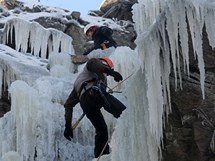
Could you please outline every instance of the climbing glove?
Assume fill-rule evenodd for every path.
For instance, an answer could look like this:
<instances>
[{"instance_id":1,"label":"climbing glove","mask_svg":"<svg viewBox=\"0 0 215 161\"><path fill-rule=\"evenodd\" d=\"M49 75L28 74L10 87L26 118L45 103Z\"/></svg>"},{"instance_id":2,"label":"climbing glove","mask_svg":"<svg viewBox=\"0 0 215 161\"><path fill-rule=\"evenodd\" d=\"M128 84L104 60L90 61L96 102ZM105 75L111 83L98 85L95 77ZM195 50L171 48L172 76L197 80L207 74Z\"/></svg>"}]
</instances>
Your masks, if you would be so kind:
<instances>
[{"instance_id":1,"label":"climbing glove","mask_svg":"<svg viewBox=\"0 0 215 161\"><path fill-rule=\"evenodd\" d=\"M123 80L123 79L122 75L118 72L115 71L111 69L105 68L104 71L106 73L109 75L113 76L115 81L119 82L119 81Z\"/></svg>"},{"instance_id":2,"label":"climbing glove","mask_svg":"<svg viewBox=\"0 0 215 161\"><path fill-rule=\"evenodd\" d=\"M66 121L64 133L64 137L70 141L71 141L71 138L73 138L73 132L71 128L71 122L68 121L67 123Z\"/></svg>"}]
</instances>

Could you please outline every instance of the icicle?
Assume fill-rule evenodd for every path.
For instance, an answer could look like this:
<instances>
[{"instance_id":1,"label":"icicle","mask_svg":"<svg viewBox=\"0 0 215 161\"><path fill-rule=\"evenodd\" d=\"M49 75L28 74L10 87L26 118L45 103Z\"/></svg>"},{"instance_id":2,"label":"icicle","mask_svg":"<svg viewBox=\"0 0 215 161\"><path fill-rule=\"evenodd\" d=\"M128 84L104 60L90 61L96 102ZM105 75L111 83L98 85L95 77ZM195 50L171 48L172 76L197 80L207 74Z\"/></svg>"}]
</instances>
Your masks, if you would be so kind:
<instances>
[{"instance_id":1,"label":"icicle","mask_svg":"<svg viewBox=\"0 0 215 161\"><path fill-rule=\"evenodd\" d=\"M195 34L194 32L195 28L194 30L195 24L194 26L195 20L194 9L191 5L187 5L186 8L188 22L190 30L191 37L193 49L194 49L196 48L195 43ZM194 51L194 57L196 60L196 55Z\"/></svg>"},{"instance_id":2,"label":"icicle","mask_svg":"<svg viewBox=\"0 0 215 161\"><path fill-rule=\"evenodd\" d=\"M1 63L0 67L1 73L0 71L1 75L1 89L2 92L7 90L6 88L10 87L10 84L17 79L20 79L19 74L14 71L16 70L12 69L13 68L9 65L11 64L9 64L3 60L0 61ZM5 88L2 89L2 87L3 87Z\"/></svg>"},{"instance_id":3,"label":"icicle","mask_svg":"<svg viewBox=\"0 0 215 161\"><path fill-rule=\"evenodd\" d=\"M148 84L147 95L149 107L149 116L150 128L152 133L155 137L156 143L159 148L160 146L160 142L162 138L162 126L163 105L162 86L161 86L160 59L159 52L160 54L160 45L158 40L155 40L160 38L156 36L156 32L148 38L151 38L146 40L145 44L150 42L148 41L150 40L154 47L152 48L149 46L145 45L145 48L149 48L146 50L151 51L150 54L147 54L145 58L145 68L147 83ZM149 53L150 52L145 52L148 53Z\"/></svg>"},{"instance_id":4,"label":"icicle","mask_svg":"<svg viewBox=\"0 0 215 161\"><path fill-rule=\"evenodd\" d=\"M0 66L0 86L1 84L0 89L0 98L2 98L2 93L3 91L2 87L3 81L2 82L3 78L3 70Z\"/></svg>"},{"instance_id":5,"label":"icicle","mask_svg":"<svg viewBox=\"0 0 215 161\"><path fill-rule=\"evenodd\" d=\"M66 36L63 32L57 31L59 30L50 29L52 37L52 49L52 53L58 53L60 50L61 48L61 52L65 52L69 54L74 55L74 50L72 46L72 38L67 35Z\"/></svg>"},{"instance_id":6,"label":"icicle","mask_svg":"<svg viewBox=\"0 0 215 161\"><path fill-rule=\"evenodd\" d=\"M50 35L50 31L47 30L41 27L38 23L32 22L31 24L30 35L30 39L31 53L35 53L33 54L38 57L46 58L47 47L48 41ZM41 36L39 36L40 34ZM41 56L40 54L41 52ZM42 37L42 40L41 38Z\"/></svg>"},{"instance_id":7,"label":"icicle","mask_svg":"<svg viewBox=\"0 0 215 161\"><path fill-rule=\"evenodd\" d=\"M206 10L205 8L205 12L207 12L204 14L207 14L207 18L205 18L205 23L207 34L209 41L209 42L213 49L214 47L215 49L215 35L214 37L215 33L214 27L215 25L215 9L209 6Z\"/></svg>"},{"instance_id":8,"label":"icicle","mask_svg":"<svg viewBox=\"0 0 215 161\"><path fill-rule=\"evenodd\" d=\"M58 53L60 48L61 38L62 40L62 34L56 30L52 29L51 29L52 43L52 53Z\"/></svg>"},{"instance_id":9,"label":"icicle","mask_svg":"<svg viewBox=\"0 0 215 161\"><path fill-rule=\"evenodd\" d=\"M141 33L145 32L148 28L150 26L150 22L146 21L148 20L146 17L145 12L145 8L143 4L134 4L132 8L133 8L133 18L137 23L138 21L137 25L134 26L136 32ZM138 16L138 15L142 15L143 16Z\"/></svg>"},{"instance_id":10,"label":"icicle","mask_svg":"<svg viewBox=\"0 0 215 161\"><path fill-rule=\"evenodd\" d=\"M28 42L30 27L29 23L28 22L23 20L24 21L20 21L19 19L12 19L12 22L14 26L13 26L15 30L15 39L16 49L17 51L22 50L20 51L25 53L27 52Z\"/></svg>"},{"instance_id":11,"label":"icicle","mask_svg":"<svg viewBox=\"0 0 215 161\"><path fill-rule=\"evenodd\" d=\"M189 77L189 55L188 50L189 52L188 43L189 45L188 40L188 31L187 27L185 11L185 7L182 3L182 1L177 2L180 4L177 5L179 9L179 13L177 14L181 15L179 17L179 29L180 43L183 60L184 67L184 71L186 71ZM184 0L183 3L185 3Z\"/></svg>"},{"instance_id":12,"label":"icicle","mask_svg":"<svg viewBox=\"0 0 215 161\"><path fill-rule=\"evenodd\" d=\"M71 55L75 55L75 52L72 45L72 41L71 37L70 37L66 35L64 35L61 40L61 52L65 52L70 54Z\"/></svg>"},{"instance_id":13,"label":"icicle","mask_svg":"<svg viewBox=\"0 0 215 161\"><path fill-rule=\"evenodd\" d=\"M196 39L196 47L195 51L197 55L198 61L198 65L200 73L200 79L202 94L203 99L205 99L205 87L204 89L205 76L204 61L203 56L202 41L202 32L200 31L203 31L198 28L200 27L196 25L195 27L196 29L195 33Z\"/></svg>"},{"instance_id":14,"label":"icicle","mask_svg":"<svg viewBox=\"0 0 215 161\"><path fill-rule=\"evenodd\" d=\"M166 17L167 18L166 23L167 23L166 26L168 27L166 27L169 39L171 51L171 57L173 65L173 68L175 80L175 88L177 88L177 70L176 55L176 51L175 38L174 34L175 36L175 32L178 33L178 32L174 30L177 29L178 29L177 23L173 23L173 18L171 16L171 11L167 10Z\"/></svg>"},{"instance_id":15,"label":"icicle","mask_svg":"<svg viewBox=\"0 0 215 161\"><path fill-rule=\"evenodd\" d=\"M5 43L9 41L9 38L12 42L13 32L13 27L15 31L15 37L16 49L17 51L21 50L21 52L26 53L29 46L31 49L31 54L35 53L33 55L39 57L44 58L48 58L50 53L54 52L58 53L60 49L60 47L62 52L66 52L71 55L74 54L74 49L72 45L72 38L60 31L53 29L46 29L42 27L39 23L34 22L30 23L24 20L15 18L8 21L5 26L7 26L3 29L7 31L5 32L6 36L6 40L3 42ZM11 37L10 38L8 36L10 33ZM47 55L47 48L49 52Z\"/></svg>"},{"instance_id":16,"label":"icicle","mask_svg":"<svg viewBox=\"0 0 215 161\"><path fill-rule=\"evenodd\" d=\"M205 75L204 62L203 57L202 40L202 35L204 20L203 16L200 16L200 12L203 13L204 13L204 9L202 8L199 9L199 8L197 4L198 3L194 3L196 9L197 7L197 14L196 12L192 12L192 14L189 10L187 6L188 19L190 27L192 38L194 53L197 57L199 70L200 72L200 79L202 94L203 100L205 97L205 92L204 87ZM200 18L196 19L195 18L196 16Z\"/></svg>"},{"instance_id":17,"label":"icicle","mask_svg":"<svg viewBox=\"0 0 215 161\"><path fill-rule=\"evenodd\" d=\"M171 100L170 89L169 76L171 71L170 54L168 39L166 33L165 21L164 21L158 26L160 26L159 29L161 36L161 42L163 42L161 49L162 53L163 59L160 60L161 62L162 83L164 90L163 88L164 96L164 104L166 108L165 110L166 114L166 119L171 109Z\"/></svg>"}]
</instances>

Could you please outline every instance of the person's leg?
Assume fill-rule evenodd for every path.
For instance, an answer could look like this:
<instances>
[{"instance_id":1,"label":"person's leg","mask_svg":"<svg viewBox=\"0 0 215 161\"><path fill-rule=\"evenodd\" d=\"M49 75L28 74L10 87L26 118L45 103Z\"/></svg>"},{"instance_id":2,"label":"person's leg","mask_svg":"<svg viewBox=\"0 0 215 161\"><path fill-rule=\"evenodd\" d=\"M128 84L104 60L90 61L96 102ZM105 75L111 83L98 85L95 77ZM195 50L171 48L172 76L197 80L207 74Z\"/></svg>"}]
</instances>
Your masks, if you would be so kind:
<instances>
[{"instance_id":1,"label":"person's leg","mask_svg":"<svg viewBox=\"0 0 215 161\"><path fill-rule=\"evenodd\" d=\"M120 116L123 110L124 111L126 108L127 107L116 98L108 93L107 94L106 92L105 97L107 100L110 106L108 106L108 105L104 103L104 105L103 105L105 110L112 114L113 116L117 118L120 117Z\"/></svg>"},{"instance_id":2,"label":"person's leg","mask_svg":"<svg viewBox=\"0 0 215 161\"><path fill-rule=\"evenodd\" d=\"M88 117L95 128L96 132L95 139L95 145L94 154L96 158L99 156L108 140L108 133L107 126L102 115L100 111L98 112L92 117L92 115L91 115ZM109 145L107 145L104 150L103 154L107 154L111 153L109 151Z\"/></svg>"},{"instance_id":3,"label":"person's leg","mask_svg":"<svg viewBox=\"0 0 215 161\"><path fill-rule=\"evenodd\" d=\"M86 94L87 95L83 95L81 99L81 106L88 119L89 119L95 128L96 135L95 136L95 143L94 154L96 158L99 156L106 143L108 140L108 133L107 126L105 122L104 118L100 110L101 106L102 108L100 101L99 103L98 98L95 98ZM104 154L109 154L109 146L107 145L103 153Z\"/></svg>"}]
</instances>

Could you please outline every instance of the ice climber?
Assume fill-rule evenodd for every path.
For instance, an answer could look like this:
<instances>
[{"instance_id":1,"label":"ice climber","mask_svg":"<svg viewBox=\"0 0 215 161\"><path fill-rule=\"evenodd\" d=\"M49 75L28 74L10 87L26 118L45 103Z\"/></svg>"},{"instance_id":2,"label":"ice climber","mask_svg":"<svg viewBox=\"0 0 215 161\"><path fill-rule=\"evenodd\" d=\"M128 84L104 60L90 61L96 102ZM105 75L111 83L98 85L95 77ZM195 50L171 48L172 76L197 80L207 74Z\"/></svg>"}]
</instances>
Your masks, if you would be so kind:
<instances>
[{"instance_id":1,"label":"ice climber","mask_svg":"<svg viewBox=\"0 0 215 161\"><path fill-rule=\"evenodd\" d=\"M93 58L89 59L84 68L82 72L80 73L75 81L73 89L64 105L65 109L65 128L64 135L70 142L73 137L73 132L71 127L73 108L76 104L80 102L81 107L83 111L92 124L95 128L95 143L94 154L96 158L100 156L103 148L108 141L108 132L106 123L102 114L100 110L103 106L106 111L110 113L116 118L120 117L122 111L126 109L125 105L124 105L117 99L106 91L107 84L107 75L114 77L114 80L118 82L123 79L120 73L119 73L113 69L113 64L110 59L105 57L106 58ZM102 154L109 154L109 145L107 145Z\"/></svg>"},{"instance_id":2,"label":"ice climber","mask_svg":"<svg viewBox=\"0 0 215 161\"><path fill-rule=\"evenodd\" d=\"M96 55L99 54L106 54L106 58L107 57L112 53L114 52L116 47L117 47L117 43L115 41L112 37L113 31L112 29L106 26L100 26L100 27L96 25L92 24L88 24L84 29L84 33L87 34L85 35L94 41L94 46L90 49L83 53L85 54L82 55L88 55L89 58L96 57L103 57L101 56L95 56L96 53ZM91 53L93 51L95 51L95 53ZM87 54L89 54L90 52L90 55ZM94 56L91 56L92 55Z\"/></svg>"}]
</instances>

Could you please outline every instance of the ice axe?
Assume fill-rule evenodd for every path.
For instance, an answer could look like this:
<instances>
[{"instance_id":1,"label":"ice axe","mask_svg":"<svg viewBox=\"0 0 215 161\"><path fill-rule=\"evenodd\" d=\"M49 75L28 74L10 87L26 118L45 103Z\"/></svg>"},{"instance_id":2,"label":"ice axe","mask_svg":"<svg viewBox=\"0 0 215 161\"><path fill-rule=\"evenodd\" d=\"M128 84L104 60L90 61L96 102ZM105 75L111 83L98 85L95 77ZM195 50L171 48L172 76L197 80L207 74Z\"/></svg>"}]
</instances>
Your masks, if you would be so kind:
<instances>
[{"instance_id":1,"label":"ice axe","mask_svg":"<svg viewBox=\"0 0 215 161\"><path fill-rule=\"evenodd\" d=\"M114 92L113 89L114 89L125 81L133 75L133 73L131 74L123 80L117 84L117 85L112 88L108 90L108 93L113 93Z\"/></svg>"},{"instance_id":2,"label":"ice axe","mask_svg":"<svg viewBox=\"0 0 215 161\"><path fill-rule=\"evenodd\" d=\"M84 118L85 114L84 112L80 117L71 127L73 130L77 127L81 120Z\"/></svg>"},{"instance_id":3,"label":"ice axe","mask_svg":"<svg viewBox=\"0 0 215 161\"><path fill-rule=\"evenodd\" d=\"M84 118L85 114L84 112L80 117L71 127L73 130L77 127L81 120ZM108 93L113 93L114 92L113 89L114 89L118 86L129 78L133 75L133 73L120 82L115 86L113 88L109 89Z\"/></svg>"}]
</instances>

